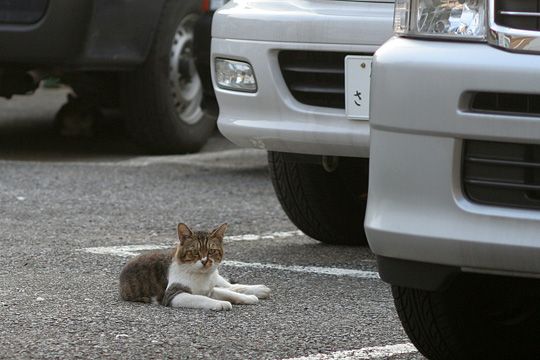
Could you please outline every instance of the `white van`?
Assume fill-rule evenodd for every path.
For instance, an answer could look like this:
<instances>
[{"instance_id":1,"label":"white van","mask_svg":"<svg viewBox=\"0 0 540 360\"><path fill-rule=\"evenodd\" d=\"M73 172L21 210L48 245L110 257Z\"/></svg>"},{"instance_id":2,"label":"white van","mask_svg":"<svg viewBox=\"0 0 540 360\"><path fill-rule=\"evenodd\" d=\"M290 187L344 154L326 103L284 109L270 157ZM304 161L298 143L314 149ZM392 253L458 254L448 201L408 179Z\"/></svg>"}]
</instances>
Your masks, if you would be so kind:
<instances>
[{"instance_id":1,"label":"white van","mask_svg":"<svg viewBox=\"0 0 540 360\"><path fill-rule=\"evenodd\" d=\"M378 50L373 62L369 199L365 225L370 247L377 256L381 278L392 284L396 307L405 329L416 347L429 359L540 359L540 15L537 1L515 0L399 0L396 4L395 29L397 36Z\"/></svg>"},{"instance_id":2,"label":"white van","mask_svg":"<svg viewBox=\"0 0 540 360\"><path fill-rule=\"evenodd\" d=\"M298 228L311 237L327 243L352 244L366 244L362 221L365 213L368 173L369 135L369 89L371 57L377 48L392 35L393 0L351 1L322 0L258 1L235 0L215 13L212 30L212 62L214 87L220 110L218 125L221 133L238 145L268 150L269 166L274 188L282 206L289 217ZM357 80L349 84L344 81L352 76Z\"/></svg>"}]
</instances>

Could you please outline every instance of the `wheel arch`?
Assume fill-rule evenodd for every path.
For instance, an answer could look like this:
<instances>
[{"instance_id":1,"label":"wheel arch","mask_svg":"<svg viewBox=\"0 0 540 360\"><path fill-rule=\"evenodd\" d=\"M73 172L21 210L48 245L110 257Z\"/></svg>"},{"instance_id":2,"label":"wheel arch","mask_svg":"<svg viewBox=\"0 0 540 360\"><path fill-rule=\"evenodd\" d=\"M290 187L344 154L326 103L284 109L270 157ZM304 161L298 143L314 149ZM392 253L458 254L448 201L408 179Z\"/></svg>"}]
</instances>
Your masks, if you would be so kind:
<instances>
[{"instance_id":1,"label":"wheel arch","mask_svg":"<svg viewBox=\"0 0 540 360\"><path fill-rule=\"evenodd\" d=\"M165 7L165 3L170 0L154 0L151 2L144 0L131 0L135 4L131 6L138 7L145 9L153 6L159 8L159 10L157 13L153 13L151 18L149 22L151 30L150 35L146 40L143 45L144 49L144 54L143 58L146 60L151 50L152 44L154 42L157 35L157 29L160 21L161 21ZM208 8L208 0L191 0L191 1L200 3L201 15L206 13L210 14L211 12ZM185 0L172 0L170 1L185 2Z\"/></svg>"},{"instance_id":2,"label":"wheel arch","mask_svg":"<svg viewBox=\"0 0 540 360\"><path fill-rule=\"evenodd\" d=\"M125 69L143 64L149 57L153 44L156 40L157 31L168 1L187 2L183 0L155 0L151 1L141 0L122 0L112 2L108 0L93 0L92 8L86 35L85 45L80 57L84 69L95 69L108 68L113 70L116 63L118 69ZM201 14L203 10L203 0L188 0L192 3L201 3ZM118 24L123 24L119 29Z\"/></svg>"}]
</instances>

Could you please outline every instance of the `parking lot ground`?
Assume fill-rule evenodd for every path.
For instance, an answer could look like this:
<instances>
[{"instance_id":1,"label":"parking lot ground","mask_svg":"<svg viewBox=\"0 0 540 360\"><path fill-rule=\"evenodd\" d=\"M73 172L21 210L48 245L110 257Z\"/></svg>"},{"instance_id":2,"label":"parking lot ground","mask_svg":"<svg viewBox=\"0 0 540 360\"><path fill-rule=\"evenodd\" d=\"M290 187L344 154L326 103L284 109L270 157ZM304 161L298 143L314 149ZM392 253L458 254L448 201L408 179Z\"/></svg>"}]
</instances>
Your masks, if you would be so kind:
<instances>
[{"instance_id":1,"label":"parking lot ground","mask_svg":"<svg viewBox=\"0 0 540 360\"><path fill-rule=\"evenodd\" d=\"M0 339L0 358L165 358L198 359L422 359L409 342L397 318L388 286L377 278L375 259L368 249L324 245L300 233L283 213L273 192L267 171L264 152L237 148L216 134L203 153L183 156L147 156L131 149L120 132L97 138L109 147L94 147L90 138L80 141L59 139L51 129L52 117L63 93L46 90L35 98L31 108L24 99L0 115L0 138L6 140L0 147ZM197 229L209 229L223 222L229 222L222 273L230 279L247 284L265 284L273 290L272 297L253 306L234 306L230 312L211 312L123 302L118 297L118 274L126 261L137 253L175 245L175 225L184 222ZM36 141L19 142L15 139L31 138Z\"/></svg>"}]
</instances>

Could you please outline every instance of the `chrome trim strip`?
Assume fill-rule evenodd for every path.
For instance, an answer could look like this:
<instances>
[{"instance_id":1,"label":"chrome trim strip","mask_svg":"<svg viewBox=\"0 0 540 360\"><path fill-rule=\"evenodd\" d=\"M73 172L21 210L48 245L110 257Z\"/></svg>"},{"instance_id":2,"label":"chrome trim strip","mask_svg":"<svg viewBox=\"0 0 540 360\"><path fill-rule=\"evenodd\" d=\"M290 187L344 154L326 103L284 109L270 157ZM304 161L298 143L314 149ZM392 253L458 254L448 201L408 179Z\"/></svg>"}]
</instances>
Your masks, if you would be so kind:
<instances>
[{"instance_id":1,"label":"chrome trim strip","mask_svg":"<svg viewBox=\"0 0 540 360\"><path fill-rule=\"evenodd\" d=\"M540 17L540 12L529 12L511 11L499 11L499 14L503 15L514 16L537 17Z\"/></svg>"},{"instance_id":2,"label":"chrome trim strip","mask_svg":"<svg viewBox=\"0 0 540 360\"><path fill-rule=\"evenodd\" d=\"M496 24L495 21L495 0L488 0L488 23L487 40L489 44L512 51L531 52L540 53L540 31L535 31L510 28Z\"/></svg>"}]
</instances>

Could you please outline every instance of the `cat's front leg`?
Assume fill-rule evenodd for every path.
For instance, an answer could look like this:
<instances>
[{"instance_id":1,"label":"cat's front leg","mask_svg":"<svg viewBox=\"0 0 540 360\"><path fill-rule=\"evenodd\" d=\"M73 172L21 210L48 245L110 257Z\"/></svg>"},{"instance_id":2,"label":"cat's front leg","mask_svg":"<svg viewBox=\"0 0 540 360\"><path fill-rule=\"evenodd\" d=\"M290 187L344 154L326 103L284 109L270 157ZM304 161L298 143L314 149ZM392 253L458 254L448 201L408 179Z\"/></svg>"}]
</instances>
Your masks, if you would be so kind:
<instances>
[{"instance_id":1,"label":"cat's front leg","mask_svg":"<svg viewBox=\"0 0 540 360\"><path fill-rule=\"evenodd\" d=\"M167 306L178 308L191 308L211 310L218 311L223 311L232 310L232 306L231 302L227 301L223 301L200 295L196 295L184 292L177 295L173 298Z\"/></svg>"},{"instance_id":2,"label":"cat's front leg","mask_svg":"<svg viewBox=\"0 0 540 360\"><path fill-rule=\"evenodd\" d=\"M267 286L263 285L254 285L232 284L230 283L224 278L220 275L218 275L216 286L228 289L240 294L253 295L260 299L266 299L270 297L271 291Z\"/></svg>"},{"instance_id":3,"label":"cat's front leg","mask_svg":"<svg viewBox=\"0 0 540 360\"><path fill-rule=\"evenodd\" d=\"M248 295L235 292L228 289L219 287L215 287L212 291L210 295L213 299L229 301L234 304L241 304L250 305L258 303L258 298L254 295Z\"/></svg>"},{"instance_id":4,"label":"cat's front leg","mask_svg":"<svg viewBox=\"0 0 540 360\"><path fill-rule=\"evenodd\" d=\"M250 285L236 284L232 284L229 290L242 294L253 295L260 299L266 299L270 297L271 291L267 286L263 285Z\"/></svg>"}]
</instances>

